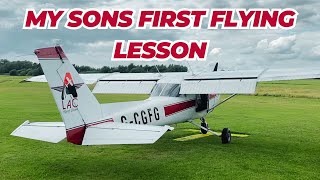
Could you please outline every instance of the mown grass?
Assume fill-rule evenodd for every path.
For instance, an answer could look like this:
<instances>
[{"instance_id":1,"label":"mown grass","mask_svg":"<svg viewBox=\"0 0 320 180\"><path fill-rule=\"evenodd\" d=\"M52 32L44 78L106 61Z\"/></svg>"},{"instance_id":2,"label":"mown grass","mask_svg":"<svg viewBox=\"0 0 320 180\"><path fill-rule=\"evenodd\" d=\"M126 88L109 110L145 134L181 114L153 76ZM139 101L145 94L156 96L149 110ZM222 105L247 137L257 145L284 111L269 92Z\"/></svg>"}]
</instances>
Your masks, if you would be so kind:
<instances>
[{"instance_id":1,"label":"mown grass","mask_svg":"<svg viewBox=\"0 0 320 180\"><path fill-rule=\"evenodd\" d=\"M14 137L8 135L26 119L33 121L60 121L60 117L48 87L46 83L17 83L23 78L17 77L0 76L0 179L318 179L320 175L320 123L319 119L320 115L320 80L315 80L269 83L264 83L259 86L258 96L238 96L215 110L207 119L213 129L221 129L229 126L233 131L251 134L246 138L233 138L232 144L226 145L221 144L219 138L211 136L194 140L181 142L173 141L176 138L194 134L184 129L196 129L188 123L177 125L175 130L167 133L157 142L151 145L123 145L101 146L77 146L65 142L54 144ZM98 99L102 102L109 102L145 99L145 95L134 96L130 95L98 95Z\"/></svg>"},{"instance_id":2,"label":"mown grass","mask_svg":"<svg viewBox=\"0 0 320 180\"><path fill-rule=\"evenodd\" d=\"M320 86L320 80L298 80L294 81L286 81L268 82L260 83L258 87L258 91L257 95L269 96L288 97L294 97L315 98L320 98L320 92L319 94Z\"/></svg>"}]
</instances>

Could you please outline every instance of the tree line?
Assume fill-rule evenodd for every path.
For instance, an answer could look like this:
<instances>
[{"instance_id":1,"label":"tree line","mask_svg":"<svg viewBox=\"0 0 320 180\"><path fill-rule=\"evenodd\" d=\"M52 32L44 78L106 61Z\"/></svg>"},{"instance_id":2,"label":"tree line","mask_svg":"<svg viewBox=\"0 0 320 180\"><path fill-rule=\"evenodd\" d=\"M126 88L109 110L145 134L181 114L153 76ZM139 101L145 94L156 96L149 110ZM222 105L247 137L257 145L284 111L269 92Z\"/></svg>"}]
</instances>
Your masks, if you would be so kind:
<instances>
[{"instance_id":1,"label":"tree line","mask_svg":"<svg viewBox=\"0 0 320 180\"><path fill-rule=\"evenodd\" d=\"M88 66L82 66L74 65L75 69L80 73L111 73L115 72L126 73L141 73L154 72L158 72L158 70L161 72L187 72L188 68L184 66L171 64L169 66L161 65L154 66L144 65L145 66L139 65L135 65L131 63L132 64L126 65L128 66L121 65L114 67L104 66L101 68L96 68ZM0 74L14 76L32 76L43 75L43 72L41 67L39 63L35 63L28 61L10 61L5 59L1 59L0 62Z\"/></svg>"}]
</instances>

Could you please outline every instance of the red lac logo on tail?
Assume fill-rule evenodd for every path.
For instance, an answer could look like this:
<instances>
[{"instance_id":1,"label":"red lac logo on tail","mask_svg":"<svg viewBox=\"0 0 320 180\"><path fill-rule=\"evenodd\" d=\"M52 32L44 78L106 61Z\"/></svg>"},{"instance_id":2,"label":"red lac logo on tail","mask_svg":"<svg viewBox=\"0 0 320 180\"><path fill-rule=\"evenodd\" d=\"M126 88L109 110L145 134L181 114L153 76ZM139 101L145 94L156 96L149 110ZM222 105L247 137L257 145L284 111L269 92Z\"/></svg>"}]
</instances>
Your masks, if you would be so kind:
<instances>
[{"instance_id":1,"label":"red lac logo on tail","mask_svg":"<svg viewBox=\"0 0 320 180\"><path fill-rule=\"evenodd\" d=\"M61 92L62 107L64 112L71 112L68 110L73 110L77 109L78 105L77 101L78 96L77 89L78 89L84 84L82 83L75 84L71 74L70 72L67 72L65 75L63 82L63 86L55 87L50 88L52 89Z\"/></svg>"},{"instance_id":2,"label":"red lac logo on tail","mask_svg":"<svg viewBox=\"0 0 320 180\"><path fill-rule=\"evenodd\" d=\"M78 96L76 88L72 77L70 72L68 72L65 74L64 81L64 86L61 97L63 101L66 95L70 95L71 93L72 97L76 99Z\"/></svg>"}]
</instances>

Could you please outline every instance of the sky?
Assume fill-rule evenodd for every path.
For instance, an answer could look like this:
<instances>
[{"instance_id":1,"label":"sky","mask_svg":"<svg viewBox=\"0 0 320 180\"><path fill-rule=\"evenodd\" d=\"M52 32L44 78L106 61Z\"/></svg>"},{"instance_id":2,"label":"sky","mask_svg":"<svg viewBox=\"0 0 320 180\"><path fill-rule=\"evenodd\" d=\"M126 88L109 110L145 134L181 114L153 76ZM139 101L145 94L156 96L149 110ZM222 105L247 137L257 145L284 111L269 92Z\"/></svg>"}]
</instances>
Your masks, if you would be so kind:
<instances>
[{"instance_id":1,"label":"sky","mask_svg":"<svg viewBox=\"0 0 320 180\"><path fill-rule=\"evenodd\" d=\"M36 1L0 0L0 58L6 58L10 60L29 60L37 63L36 57L32 54L33 50L42 47L53 46L58 43L62 46L68 57L74 64L81 65L87 65L95 67L124 65L129 63L117 62L110 61L111 57L114 40L210 40L209 55L205 62L190 62L190 65L194 71L213 70L215 62L219 62L220 68L233 70L240 69L253 69L299 67L314 67L320 65L320 1L316 0L254 0L216 0L212 1L194 0L146 0L142 1L132 0L112 0L108 1L92 0L76 0ZM133 29L127 30L88 30L84 29L76 30L70 30L63 28L63 21L58 30L23 30L22 27L26 8L34 8L38 11L42 8L81 8L85 9L92 8L103 8L107 9L118 8L124 9L128 7L137 11L141 8L171 8L176 9L187 8L293 8L299 12L296 28L289 30L211 30L206 29L196 30L137 30ZM185 62L177 62L170 60L164 64L169 64L173 63L188 66ZM141 62L142 65L151 65L158 64L157 62Z\"/></svg>"}]
</instances>

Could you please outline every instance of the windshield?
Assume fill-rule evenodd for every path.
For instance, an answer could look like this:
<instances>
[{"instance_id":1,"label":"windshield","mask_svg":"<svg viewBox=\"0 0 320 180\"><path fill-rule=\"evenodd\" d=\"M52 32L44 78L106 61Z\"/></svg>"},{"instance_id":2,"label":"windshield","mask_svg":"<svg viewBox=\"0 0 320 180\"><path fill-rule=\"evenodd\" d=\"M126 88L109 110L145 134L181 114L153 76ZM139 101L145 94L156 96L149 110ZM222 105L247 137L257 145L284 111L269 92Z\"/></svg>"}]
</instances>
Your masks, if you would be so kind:
<instances>
[{"instance_id":1,"label":"windshield","mask_svg":"<svg viewBox=\"0 0 320 180\"><path fill-rule=\"evenodd\" d=\"M157 84L153 90L151 94L151 96L164 96L173 97L177 97L179 96L180 88L180 84Z\"/></svg>"}]
</instances>

